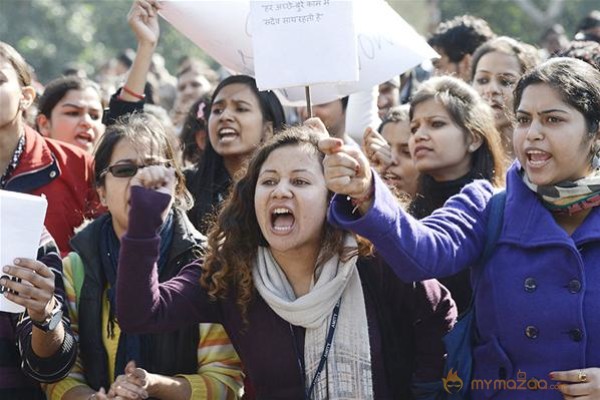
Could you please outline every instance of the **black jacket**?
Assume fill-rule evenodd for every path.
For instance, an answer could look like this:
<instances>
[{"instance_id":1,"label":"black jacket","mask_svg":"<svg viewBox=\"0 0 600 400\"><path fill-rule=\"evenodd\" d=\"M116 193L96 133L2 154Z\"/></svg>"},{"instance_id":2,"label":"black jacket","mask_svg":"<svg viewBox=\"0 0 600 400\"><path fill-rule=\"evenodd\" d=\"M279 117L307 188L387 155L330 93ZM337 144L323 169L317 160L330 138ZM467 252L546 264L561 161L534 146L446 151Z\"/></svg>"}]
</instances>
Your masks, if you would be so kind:
<instances>
[{"instance_id":1,"label":"black jacket","mask_svg":"<svg viewBox=\"0 0 600 400\"><path fill-rule=\"evenodd\" d=\"M101 228L108 215L104 215L88 225L71 240L71 246L80 256L85 267L84 279L78 304L79 326L79 349L88 385L95 390L109 387L108 358L102 336L102 296L106 283L99 257L99 245ZM178 374L193 374L197 372L197 351L199 339L198 324L192 324L186 327L173 332L158 334L144 335L142 354L147 363L145 367L149 372L170 376ZM176 276L182 267L189 264L200 256L204 238L191 224L184 212L175 208L173 240L169 254L169 261L159 277L161 282Z\"/></svg>"}]
</instances>

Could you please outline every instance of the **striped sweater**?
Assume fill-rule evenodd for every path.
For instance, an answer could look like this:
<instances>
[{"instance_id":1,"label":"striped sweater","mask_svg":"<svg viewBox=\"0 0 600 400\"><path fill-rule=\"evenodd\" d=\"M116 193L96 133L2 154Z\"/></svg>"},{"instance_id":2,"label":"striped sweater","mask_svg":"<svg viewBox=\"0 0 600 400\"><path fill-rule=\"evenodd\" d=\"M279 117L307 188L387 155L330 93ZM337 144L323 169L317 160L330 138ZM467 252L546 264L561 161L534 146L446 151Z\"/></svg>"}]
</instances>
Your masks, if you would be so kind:
<instances>
[{"instance_id":1,"label":"striped sweater","mask_svg":"<svg viewBox=\"0 0 600 400\"><path fill-rule=\"evenodd\" d=\"M243 382L243 374L240 360L222 326L218 324L199 324L200 339L198 345L198 370L196 375L177 375L189 381L192 391L191 399L235 399L239 397ZM87 386L84 376L84 367L78 354L76 362L68 377L47 387L46 393L49 400L59 400L71 389L78 386ZM63 261L64 281L71 323L75 336L79 341L78 316L78 302L70 260L67 256ZM109 303L106 289L103 295L103 319L103 343L108 355L109 377L113 378L120 330L117 322L115 321L114 337L110 338L107 329Z\"/></svg>"}]
</instances>

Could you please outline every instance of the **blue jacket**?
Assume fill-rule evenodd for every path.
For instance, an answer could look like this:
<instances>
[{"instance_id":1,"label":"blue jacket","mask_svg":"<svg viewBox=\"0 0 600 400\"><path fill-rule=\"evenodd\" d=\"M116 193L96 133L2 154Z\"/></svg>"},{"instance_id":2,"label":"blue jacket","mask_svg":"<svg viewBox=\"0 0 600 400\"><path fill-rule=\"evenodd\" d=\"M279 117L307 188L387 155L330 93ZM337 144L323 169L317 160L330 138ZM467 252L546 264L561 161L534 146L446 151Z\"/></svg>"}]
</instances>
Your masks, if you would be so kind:
<instances>
[{"instance_id":1,"label":"blue jacket","mask_svg":"<svg viewBox=\"0 0 600 400\"><path fill-rule=\"evenodd\" d=\"M526 187L518 173L520 166L516 161L507 173L507 195L503 226L496 248L483 270L475 301L477 324L480 340L474 351L473 398L563 400L562 394L550 387L556 383L547 376L552 371L600 367L600 208L593 209L578 229L570 237L558 224L533 192ZM469 265L476 265L484 249L488 215L487 204L494 190L487 181L477 181L465 187L460 194L449 199L445 206L419 222L403 211L380 178L375 176L375 205L363 216L353 215L351 206L345 196L334 195L329 211L329 219L334 224L353 231L371 240L383 257L401 279L408 281L442 277L453 274Z\"/></svg>"}]
</instances>

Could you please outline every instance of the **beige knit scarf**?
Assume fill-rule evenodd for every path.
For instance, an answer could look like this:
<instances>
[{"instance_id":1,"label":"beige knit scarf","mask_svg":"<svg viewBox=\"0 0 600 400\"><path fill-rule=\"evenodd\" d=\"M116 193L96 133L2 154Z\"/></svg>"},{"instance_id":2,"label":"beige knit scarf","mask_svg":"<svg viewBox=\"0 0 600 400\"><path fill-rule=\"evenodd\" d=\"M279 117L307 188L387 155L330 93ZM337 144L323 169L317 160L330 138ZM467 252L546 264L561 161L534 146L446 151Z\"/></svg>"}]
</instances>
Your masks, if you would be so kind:
<instances>
[{"instance_id":1,"label":"beige knit scarf","mask_svg":"<svg viewBox=\"0 0 600 400\"><path fill-rule=\"evenodd\" d=\"M317 269L309 293L297 298L283 271L276 262L268 248L260 246L253 271L253 281L258 292L272 309L283 319L293 325L306 328L304 353L306 369L305 373L307 389L315 375L324 347L332 313L337 301L342 297L337 325L327 363L316 384L311 399L322 400L360 399L365 400L373 398L373 391L369 334L364 297L359 274L356 265L356 256L343 263L338 256L331 258ZM345 237L345 247L357 248L356 241L350 234Z\"/></svg>"}]
</instances>

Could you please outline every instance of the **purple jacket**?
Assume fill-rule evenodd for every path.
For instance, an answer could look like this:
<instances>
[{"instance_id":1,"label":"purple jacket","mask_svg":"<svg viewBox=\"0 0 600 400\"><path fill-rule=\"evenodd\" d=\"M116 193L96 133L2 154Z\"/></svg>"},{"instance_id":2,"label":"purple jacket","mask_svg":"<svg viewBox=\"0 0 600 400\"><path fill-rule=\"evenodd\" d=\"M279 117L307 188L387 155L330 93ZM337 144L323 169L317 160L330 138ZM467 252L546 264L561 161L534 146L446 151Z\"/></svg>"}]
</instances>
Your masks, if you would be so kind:
<instances>
[{"instance_id":1,"label":"purple jacket","mask_svg":"<svg viewBox=\"0 0 600 400\"><path fill-rule=\"evenodd\" d=\"M160 224L160 213L169 201L169 196L140 188L132 188L128 230L122 239L117 280L117 316L121 330L133 333L168 331L193 322L217 322L223 325L242 361L259 398L270 399L303 399L302 376L295 347L303 351L304 329L292 326L276 314L258 294L248 308L248 328L244 324L233 293L224 301L211 301L199 284L200 270L199 265L191 265L183 269L178 276L164 283L159 284L155 264L158 257L159 237L156 232ZM381 263L374 261L364 264L367 268L359 266L365 297L372 355L374 388L377 399L410 398L393 390L395 380L402 383L402 390L409 392L411 378L420 381L436 381L441 375L445 350L441 338L453 324L456 311L446 289L433 280L419 284L405 284L398 279ZM395 343L384 349L388 338Z\"/></svg>"},{"instance_id":2,"label":"purple jacket","mask_svg":"<svg viewBox=\"0 0 600 400\"><path fill-rule=\"evenodd\" d=\"M554 383L547 375L552 371L600 367L600 209L594 209L571 237L559 226L534 193L526 187L518 173L520 165L516 162L507 173L507 196L503 227L494 253L485 267L475 301L477 324L481 339L474 351L474 381L473 398L563 400L558 391L549 389ZM344 196L335 195L330 206L329 218L332 223L353 231L371 240L399 277L408 281L451 275L469 265L476 265L483 251L488 217L486 206L493 190L487 181L477 181L465 187L460 194L449 199L445 206L419 222L403 211L380 179L375 176L375 203L365 216L352 215L351 206ZM538 379L540 390L518 390L523 380L529 388L536 386L532 379ZM515 386L517 391L502 388L505 383L507 388Z\"/></svg>"}]
</instances>

